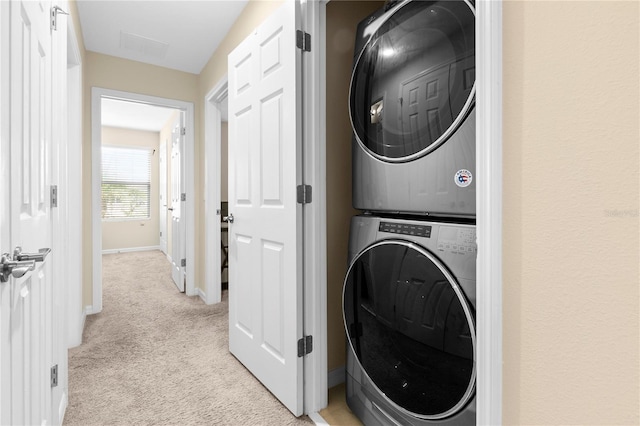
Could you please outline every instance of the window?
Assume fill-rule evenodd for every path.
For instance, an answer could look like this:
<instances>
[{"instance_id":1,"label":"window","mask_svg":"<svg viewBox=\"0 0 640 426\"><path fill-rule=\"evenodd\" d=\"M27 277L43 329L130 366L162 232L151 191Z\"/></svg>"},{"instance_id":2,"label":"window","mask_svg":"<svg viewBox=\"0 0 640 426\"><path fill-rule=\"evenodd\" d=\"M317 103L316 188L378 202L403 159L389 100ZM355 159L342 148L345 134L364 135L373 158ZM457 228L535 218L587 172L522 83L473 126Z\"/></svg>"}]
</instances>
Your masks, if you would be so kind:
<instances>
[{"instance_id":1,"label":"window","mask_svg":"<svg viewBox=\"0 0 640 426\"><path fill-rule=\"evenodd\" d=\"M150 217L150 197L151 191L150 187L151 173L151 150L143 148L132 148L124 147L102 146L102 219L146 219Z\"/></svg>"}]
</instances>

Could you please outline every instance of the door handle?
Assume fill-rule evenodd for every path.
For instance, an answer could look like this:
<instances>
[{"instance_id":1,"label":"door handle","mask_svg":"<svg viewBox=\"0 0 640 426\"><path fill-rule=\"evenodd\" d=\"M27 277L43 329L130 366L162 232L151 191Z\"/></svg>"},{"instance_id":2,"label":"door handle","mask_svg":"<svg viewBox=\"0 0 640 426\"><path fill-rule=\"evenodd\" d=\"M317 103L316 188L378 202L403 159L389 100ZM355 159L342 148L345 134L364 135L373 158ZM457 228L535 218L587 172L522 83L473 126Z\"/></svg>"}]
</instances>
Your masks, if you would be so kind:
<instances>
[{"instance_id":1,"label":"door handle","mask_svg":"<svg viewBox=\"0 0 640 426\"><path fill-rule=\"evenodd\" d=\"M230 223L232 223L234 222L234 218L233 214L228 215L230 216L225 216L223 217L223 221Z\"/></svg>"},{"instance_id":2,"label":"door handle","mask_svg":"<svg viewBox=\"0 0 640 426\"><path fill-rule=\"evenodd\" d=\"M0 282L7 282L10 276L17 278L24 276L27 272L35 269L36 260L28 260L20 261L12 259L10 254L6 253L1 256L0 263Z\"/></svg>"},{"instance_id":3,"label":"door handle","mask_svg":"<svg viewBox=\"0 0 640 426\"><path fill-rule=\"evenodd\" d=\"M23 253L22 248L19 246L15 248L13 258L17 261L26 261L43 262L48 254L50 253L51 249L49 248L43 248L39 249L38 253Z\"/></svg>"}]
</instances>

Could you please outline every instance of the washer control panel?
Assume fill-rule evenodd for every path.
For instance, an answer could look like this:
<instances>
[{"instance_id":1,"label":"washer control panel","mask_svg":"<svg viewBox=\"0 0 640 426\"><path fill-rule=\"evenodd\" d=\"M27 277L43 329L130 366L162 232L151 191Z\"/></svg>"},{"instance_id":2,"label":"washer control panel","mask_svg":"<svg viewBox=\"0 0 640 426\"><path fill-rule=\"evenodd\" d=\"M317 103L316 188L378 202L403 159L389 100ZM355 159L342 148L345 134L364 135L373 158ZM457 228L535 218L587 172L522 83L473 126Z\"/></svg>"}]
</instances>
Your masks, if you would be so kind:
<instances>
[{"instance_id":1,"label":"washer control panel","mask_svg":"<svg viewBox=\"0 0 640 426\"><path fill-rule=\"evenodd\" d=\"M441 226L437 242L437 247L439 251L444 251L456 254L468 254L477 252L476 237L475 229L462 229L454 227Z\"/></svg>"},{"instance_id":2,"label":"washer control panel","mask_svg":"<svg viewBox=\"0 0 640 426\"><path fill-rule=\"evenodd\" d=\"M428 225L409 224L389 222L381 221L379 225L379 231L382 232L409 235L419 237L431 238L431 234L432 226Z\"/></svg>"}]
</instances>

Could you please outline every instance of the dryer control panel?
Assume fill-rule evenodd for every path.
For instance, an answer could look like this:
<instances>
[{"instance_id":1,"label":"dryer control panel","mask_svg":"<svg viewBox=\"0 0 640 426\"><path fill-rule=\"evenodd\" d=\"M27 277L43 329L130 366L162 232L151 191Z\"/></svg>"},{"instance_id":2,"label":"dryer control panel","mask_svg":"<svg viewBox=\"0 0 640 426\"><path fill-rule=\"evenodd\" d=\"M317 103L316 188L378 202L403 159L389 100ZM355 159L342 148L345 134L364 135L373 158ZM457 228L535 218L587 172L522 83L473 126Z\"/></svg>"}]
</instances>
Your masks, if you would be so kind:
<instances>
[{"instance_id":1,"label":"dryer control panel","mask_svg":"<svg viewBox=\"0 0 640 426\"><path fill-rule=\"evenodd\" d=\"M382 232L409 235L419 237L431 238L431 234L432 226L426 225L410 224L390 222L381 221L379 225L379 231Z\"/></svg>"},{"instance_id":2,"label":"dryer control panel","mask_svg":"<svg viewBox=\"0 0 640 426\"><path fill-rule=\"evenodd\" d=\"M441 226L440 231L438 236L437 247L439 251L451 252L455 254L460 254L475 253L477 250L475 229L463 229L456 227Z\"/></svg>"}]
</instances>

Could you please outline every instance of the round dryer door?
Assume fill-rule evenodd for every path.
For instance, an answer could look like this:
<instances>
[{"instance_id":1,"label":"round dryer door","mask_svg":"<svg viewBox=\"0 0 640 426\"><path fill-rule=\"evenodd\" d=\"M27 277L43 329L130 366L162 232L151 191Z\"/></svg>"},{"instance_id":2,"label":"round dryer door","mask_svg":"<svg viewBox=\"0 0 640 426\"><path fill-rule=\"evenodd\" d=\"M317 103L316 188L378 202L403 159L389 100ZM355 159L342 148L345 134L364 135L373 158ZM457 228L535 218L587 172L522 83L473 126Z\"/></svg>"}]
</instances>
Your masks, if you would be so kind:
<instances>
[{"instance_id":1,"label":"round dryer door","mask_svg":"<svg viewBox=\"0 0 640 426\"><path fill-rule=\"evenodd\" d=\"M379 26L371 36L355 62L350 89L350 116L356 139L360 146L375 157L390 162L408 161L424 155L438 147L456 130L473 106L475 89L475 14L471 4L465 1L445 1L409 1L381 16L382 23L375 21L366 28Z\"/></svg>"},{"instance_id":2,"label":"round dryer door","mask_svg":"<svg viewBox=\"0 0 640 426\"><path fill-rule=\"evenodd\" d=\"M475 389L475 332L473 312L457 283L444 266L428 251L412 243L398 240L385 240L368 247L353 260L346 277L343 292L344 321L350 346L362 369L384 397L402 412L423 419L441 419L454 414L464 407L473 396Z\"/></svg>"}]
</instances>

